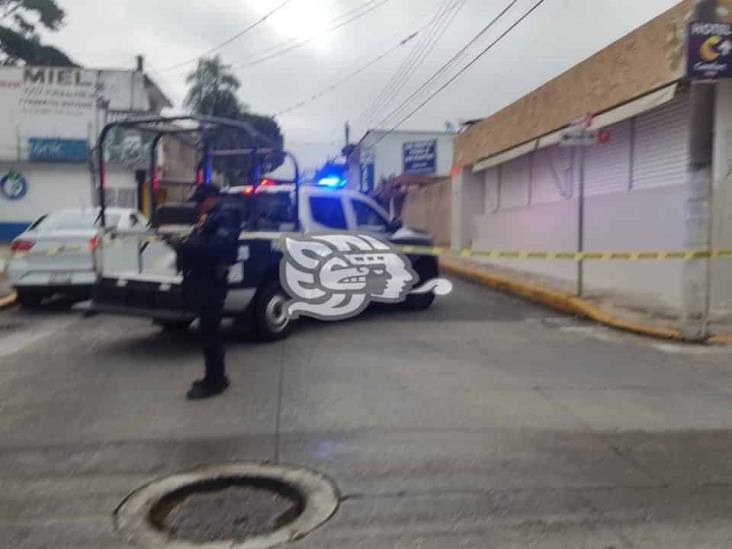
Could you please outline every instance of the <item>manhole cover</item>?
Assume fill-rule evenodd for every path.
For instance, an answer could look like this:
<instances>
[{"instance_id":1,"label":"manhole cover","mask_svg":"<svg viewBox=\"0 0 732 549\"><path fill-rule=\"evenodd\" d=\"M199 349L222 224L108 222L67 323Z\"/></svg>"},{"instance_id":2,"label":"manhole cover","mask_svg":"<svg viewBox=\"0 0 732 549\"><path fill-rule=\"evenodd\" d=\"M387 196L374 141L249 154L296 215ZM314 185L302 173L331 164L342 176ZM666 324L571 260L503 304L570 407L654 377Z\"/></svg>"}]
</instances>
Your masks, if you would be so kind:
<instances>
[{"instance_id":1,"label":"manhole cover","mask_svg":"<svg viewBox=\"0 0 732 549\"><path fill-rule=\"evenodd\" d=\"M304 502L299 493L286 485L260 479L223 479L190 486L163 498L151 511L150 517L153 523L176 538L200 542L206 542L227 539L243 541L250 537L272 532L292 522L301 514Z\"/></svg>"},{"instance_id":2,"label":"manhole cover","mask_svg":"<svg viewBox=\"0 0 732 549\"><path fill-rule=\"evenodd\" d=\"M253 464L234 464L222 466L207 467L161 479L145 486L130 494L115 512L115 526L126 539L147 547L175 547L181 549L197 547L239 549L272 547L302 537L327 520L336 510L338 503L338 493L333 483L318 473L299 468Z\"/></svg>"}]
</instances>

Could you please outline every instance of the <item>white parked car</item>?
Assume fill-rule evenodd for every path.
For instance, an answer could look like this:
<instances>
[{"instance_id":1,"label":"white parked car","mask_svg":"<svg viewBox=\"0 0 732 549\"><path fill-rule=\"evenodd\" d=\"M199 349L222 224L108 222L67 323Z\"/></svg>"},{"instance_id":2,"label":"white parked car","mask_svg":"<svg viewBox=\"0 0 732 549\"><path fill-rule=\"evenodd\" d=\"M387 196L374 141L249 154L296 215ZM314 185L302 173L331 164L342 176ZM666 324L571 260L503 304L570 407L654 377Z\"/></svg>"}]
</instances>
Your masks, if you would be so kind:
<instances>
[{"instance_id":1,"label":"white parked car","mask_svg":"<svg viewBox=\"0 0 732 549\"><path fill-rule=\"evenodd\" d=\"M23 233L11 242L11 255L7 267L7 277L17 293L19 303L23 306L30 307L39 305L44 298L56 293L60 293L76 297L87 297L102 265L112 268L138 257L133 239L119 239L119 246L110 246L101 253L99 247L101 234L100 227L100 208L57 209L40 217ZM120 232L132 232L144 230L149 222L138 210L122 208L106 208L106 224L108 228L115 228Z\"/></svg>"}]
</instances>

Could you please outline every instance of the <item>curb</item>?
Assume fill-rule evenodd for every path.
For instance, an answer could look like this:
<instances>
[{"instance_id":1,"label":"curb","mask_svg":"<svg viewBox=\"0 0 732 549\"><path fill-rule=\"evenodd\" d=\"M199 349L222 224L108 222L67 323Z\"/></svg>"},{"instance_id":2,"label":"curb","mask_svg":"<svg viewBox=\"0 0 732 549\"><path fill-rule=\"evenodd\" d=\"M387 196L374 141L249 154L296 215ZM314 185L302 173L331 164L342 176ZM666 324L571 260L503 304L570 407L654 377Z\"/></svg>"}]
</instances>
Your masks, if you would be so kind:
<instances>
[{"instance_id":1,"label":"curb","mask_svg":"<svg viewBox=\"0 0 732 549\"><path fill-rule=\"evenodd\" d=\"M11 307L16 304L17 294L14 292L10 293L10 294L0 297L0 310Z\"/></svg>"},{"instance_id":2,"label":"curb","mask_svg":"<svg viewBox=\"0 0 732 549\"><path fill-rule=\"evenodd\" d=\"M475 281L494 289L517 295L557 310L593 320L601 324L620 330L662 340L684 342L685 338L679 330L654 326L625 320L609 314L597 307L578 297L535 284L519 281L492 273L482 268L464 264L442 257L440 264L447 272ZM708 343L724 345L732 344L732 335L719 335L710 337Z\"/></svg>"}]
</instances>

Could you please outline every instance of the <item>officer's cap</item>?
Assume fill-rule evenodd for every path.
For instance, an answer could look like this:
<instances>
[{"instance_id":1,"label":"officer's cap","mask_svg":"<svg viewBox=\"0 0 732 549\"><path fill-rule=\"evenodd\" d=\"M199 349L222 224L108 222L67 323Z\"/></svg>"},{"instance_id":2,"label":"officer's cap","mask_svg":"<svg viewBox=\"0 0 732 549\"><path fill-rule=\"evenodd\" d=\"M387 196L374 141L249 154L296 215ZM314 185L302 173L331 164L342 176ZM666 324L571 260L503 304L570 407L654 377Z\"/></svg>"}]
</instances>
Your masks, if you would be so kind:
<instances>
[{"instance_id":1,"label":"officer's cap","mask_svg":"<svg viewBox=\"0 0 732 549\"><path fill-rule=\"evenodd\" d=\"M219 197L221 194L219 189L215 186L211 184L203 184L197 186L191 194L188 199L188 201L193 203L200 204L206 199L212 197Z\"/></svg>"}]
</instances>

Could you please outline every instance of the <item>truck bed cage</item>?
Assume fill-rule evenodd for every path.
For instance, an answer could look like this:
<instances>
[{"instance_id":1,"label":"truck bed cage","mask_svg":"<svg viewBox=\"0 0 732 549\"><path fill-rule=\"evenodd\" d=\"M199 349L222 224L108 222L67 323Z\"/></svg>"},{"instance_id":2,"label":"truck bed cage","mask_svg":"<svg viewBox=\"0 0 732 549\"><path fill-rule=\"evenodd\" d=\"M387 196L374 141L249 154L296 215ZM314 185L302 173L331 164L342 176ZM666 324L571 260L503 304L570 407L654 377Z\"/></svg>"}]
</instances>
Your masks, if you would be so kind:
<instances>
[{"instance_id":1,"label":"truck bed cage","mask_svg":"<svg viewBox=\"0 0 732 549\"><path fill-rule=\"evenodd\" d=\"M264 135L247 122L212 116L188 114L171 116L153 115L132 116L108 123L103 127L98 138L96 147L97 167L96 189L100 208L100 220L102 228L106 231L106 180L105 145L108 134L115 128L126 128L154 134L150 147L150 184L149 188L151 209L156 208L155 185L160 182L156 177L157 161L157 146L164 135L187 134L194 133L199 134L198 146L203 155L204 177L200 184L211 184L211 162L214 157L237 156L251 156L257 163L260 157L275 154L280 154L290 159L294 166L295 200L295 212L299 211L299 189L300 172L296 158L288 151L277 146L269 137ZM270 147L240 149L212 150L207 136L214 132L226 130L238 130L253 140L268 143ZM183 125L177 123L188 123Z\"/></svg>"}]
</instances>

